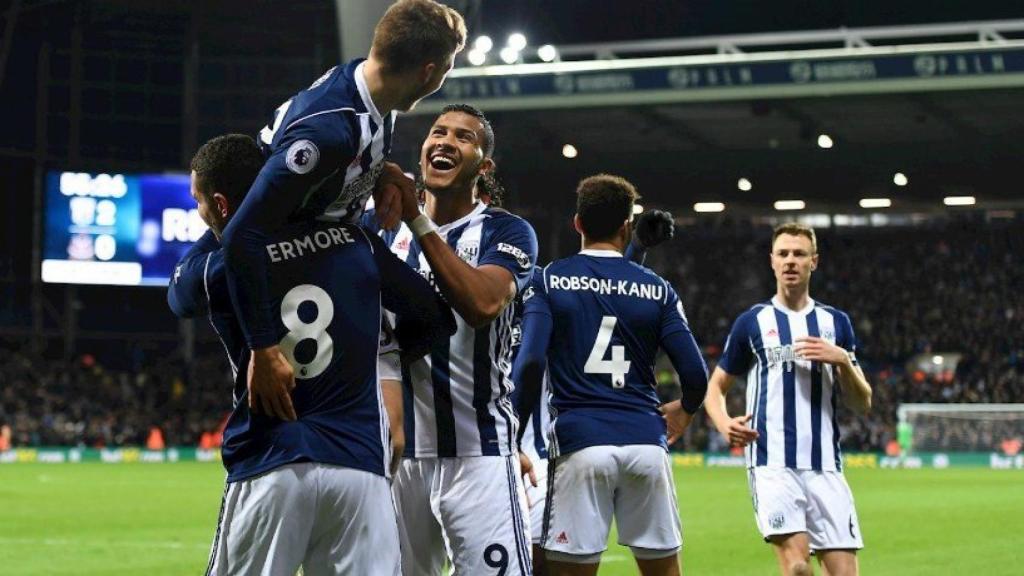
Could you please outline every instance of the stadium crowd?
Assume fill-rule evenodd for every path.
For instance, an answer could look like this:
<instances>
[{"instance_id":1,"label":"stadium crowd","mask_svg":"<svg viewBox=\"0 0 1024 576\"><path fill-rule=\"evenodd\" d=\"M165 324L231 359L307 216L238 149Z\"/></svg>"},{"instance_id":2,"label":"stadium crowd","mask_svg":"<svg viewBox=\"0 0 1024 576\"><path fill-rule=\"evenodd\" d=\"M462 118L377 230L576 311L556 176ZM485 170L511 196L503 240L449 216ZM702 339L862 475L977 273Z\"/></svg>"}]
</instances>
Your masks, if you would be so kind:
<instances>
[{"instance_id":1,"label":"stadium crowd","mask_svg":"<svg viewBox=\"0 0 1024 576\"><path fill-rule=\"evenodd\" d=\"M882 450L896 437L896 409L901 402L1024 402L1024 298L1019 289L1024 286L1023 245L1012 225L961 219L910 227L819 228L820 267L812 279L812 297L850 312L860 345L858 354L875 392L870 417L860 418L841 408L842 445L847 451ZM212 346L189 364L174 355L148 359L143 370L105 369L102 356L81 355L72 361L54 361L32 353L25 342L9 339L0 342L0 424L11 427L13 446L77 445L82 446L144 445L151 427L160 427L167 445L196 445L204 432L217 431L230 408L230 372L220 346ZM680 228L672 244L653 250L645 263L672 281L684 301L692 329L711 364L717 359L732 319L753 303L765 300L775 289L767 259L770 227L733 223ZM968 422L943 427L928 438L928 445L937 449L966 443L982 450L999 449L1001 435L975 433ZM702 413L677 448L723 450L723 444ZM960 360L954 372L925 373L910 365L915 355L960 354ZM741 413L744 395L738 391L729 395L732 413ZM666 396L672 394L671 376L663 379Z\"/></svg>"}]
</instances>

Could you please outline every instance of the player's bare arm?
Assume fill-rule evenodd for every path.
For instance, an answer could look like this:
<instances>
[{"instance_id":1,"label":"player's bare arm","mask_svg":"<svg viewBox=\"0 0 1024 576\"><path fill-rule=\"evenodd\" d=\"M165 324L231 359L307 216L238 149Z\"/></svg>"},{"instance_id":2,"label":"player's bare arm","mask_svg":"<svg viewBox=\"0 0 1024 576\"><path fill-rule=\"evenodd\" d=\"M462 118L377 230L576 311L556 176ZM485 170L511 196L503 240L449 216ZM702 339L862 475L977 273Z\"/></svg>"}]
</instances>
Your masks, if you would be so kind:
<instances>
[{"instance_id":1,"label":"player's bare arm","mask_svg":"<svg viewBox=\"0 0 1024 576\"><path fill-rule=\"evenodd\" d=\"M432 233L424 236L420 239L420 244L437 279L442 293L455 310L474 328L479 328L487 325L494 320L515 296L516 288L513 276L507 269L494 265L486 265L475 268L464 262L438 234Z\"/></svg>"},{"instance_id":2,"label":"player's bare arm","mask_svg":"<svg viewBox=\"0 0 1024 576\"><path fill-rule=\"evenodd\" d=\"M383 162L384 167L373 192L375 215L381 228L387 230L393 229L400 224L402 215L402 195L399 185L408 180L399 166L392 162Z\"/></svg>"},{"instance_id":3,"label":"player's bare arm","mask_svg":"<svg viewBox=\"0 0 1024 576\"><path fill-rule=\"evenodd\" d=\"M720 368L716 367L709 381L704 406L719 433L732 445L739 446L746 446L758 437L758 433L748 425L753 415L748 415L733 417L729 416L726 406L726 395L737 379Z\"/></svg>"},{"instance_id":4,"label":"player's bare arm","mask_svg":"<svg viewBox=\"0 0 1024 576\"><path fill-rule=\"evenodd\" d=\"M476 268L463 261L439 235L433 232L422 235L418 241L434 273L442 293L451 306L474 328L482 327L494 320L515 297L516 287L513 276L507 269L494 265L484 265ZM422 215L415 200L415 188L407 183L401 187L403 221L416 231L412 223Z\"/></svg>"},{"instance_id":5,"label":"player's bare arm","mask_svg":"<svg viewBox=\"0 0 1024 576\"><path fill-rule=\"evenodd\" d=\"M839 384L844 394L844 399L857 413L864 414L870 411L871 406L872 390L861 368L853 364L853 360L846 350L819 337L808 336L796 339L794 351L802 359L830 364L837 367Z\"/></svg>"}]
</instances>

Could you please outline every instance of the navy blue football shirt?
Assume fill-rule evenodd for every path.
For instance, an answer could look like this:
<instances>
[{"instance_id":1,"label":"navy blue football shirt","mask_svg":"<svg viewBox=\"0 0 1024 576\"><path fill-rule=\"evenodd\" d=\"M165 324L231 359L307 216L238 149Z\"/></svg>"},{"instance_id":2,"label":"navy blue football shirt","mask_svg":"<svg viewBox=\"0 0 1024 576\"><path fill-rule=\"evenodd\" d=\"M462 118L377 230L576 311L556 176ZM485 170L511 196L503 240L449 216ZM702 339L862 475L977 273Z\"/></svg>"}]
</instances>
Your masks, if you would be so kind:
<instances>
[{"instance_id":1,"label":"navy blue football shirt","mask_svg":"<svg viewBox=\"0 0 1024 576\"><path fill-rule=\"evenodd\" d=\"M250 353L228 295L223 249L209 231L179 263L169 288L168 300L173 311L182 318L209 312L210 321L222 340L234 373L234 406L225 431L222 454L229 481L243 480L289 463L309 461L338 465L385 475L390 454L390 438L377 375L377 364L382 305L397 313L400 326L405 318L414 318L421 337L431 340L449 335L455 330L454 317L424 279L395 257L379 238L351 224L322 222L295 224L281 231L262 247L270 275L270 296L275 319L274 336L295 370L296 384L291 397L298 419L288 422L249 411L246 374Z\"/></svg>"},{"instance_id":2,"label":"navy blue football shirt","mask_svg":"<svg viewBox=\"0 0 1024 576\"><path fill-rule=\"evenodd\" d=\"M276 343L275 323L268 286L268 269L262 254L268 239L290 222L317 219L351 222L358 221L390 150L395 111L382 116L373 103L363 75L363 60L354 60L346 65L333 68L307 88L277 108L271 122L260 133L259 142L268 159L223 235L229 286L245 339L251 349L262 348Z\"/></svg>"},{"instance_id":3,"label":"navy blue football shirt","mask_svg":"<svg viewBox=\"0 0 1024 576\"><path fill-rule=\"evenodd\" d=\"M657 349L664 348L678 373L683 387L683 407L692 414L700 407L707 384L707 369L688 325L679 297L668 283L653 272L624 258L615 251L585 250L578 254L552 263L536 275L524 295L524 340L520 353L523 366L538 365L546 360L551 380L554 432L549 450L553 457L596 445L666 445L666 427L659 410L654 367ZM523 386L536 386L537 370L525 369Z\"/></svg>"}]
</instances>

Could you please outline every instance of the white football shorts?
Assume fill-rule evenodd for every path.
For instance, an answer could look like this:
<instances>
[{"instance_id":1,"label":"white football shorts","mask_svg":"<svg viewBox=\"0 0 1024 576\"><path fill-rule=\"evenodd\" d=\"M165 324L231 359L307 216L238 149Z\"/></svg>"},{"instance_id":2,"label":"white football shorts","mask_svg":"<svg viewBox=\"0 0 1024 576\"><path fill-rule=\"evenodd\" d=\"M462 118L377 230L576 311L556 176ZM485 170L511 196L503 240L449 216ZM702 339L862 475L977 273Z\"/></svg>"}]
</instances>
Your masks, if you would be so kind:
<instances>
[{"instance_id":1,"label":"white football shorts","mask_svg":"<svg viewBox=\"0 0 1024 576\"><path fill-rule=\"evenodd\" d=\"M394 479L393 491L398 511L402 550L403 573L407 576L440 576L446 557L451 561L453 576L473 576L495 574L510 576L528 575L532 573L529 530L525 513L527 509L517 456L476 456L448 458L404 458Z\"/></svg>"},{"instance_id":2,"label":"white football shorts","mask_svg":"<svg viewBox=\"0 0 1024 576\"><path fill-rule=\"evenodd\" d=\"M548 470L549 491L541 543L549 558L567 562L596 563L606 547L613 516L617 522L619 543L630 547L639 559L656 559L676 554L683 543L673 477L669 455L662 447L653 445L628 445L624 446L592 446L553 459Z\"/></svg>"},{"instance_id":3,"label":"white football shorts","mask_svg":"<svg viewBox=\"0 0 1024 576\"><path fill-rule=\"evenodd\" d=\"M863 543L852 493L842 473L834 471L801 470L760 466L748 469L748 477L757 524L766 541L772 536L803 532L808 533L811 550L862 549Z\"/></svg>"},{"instance_id":4,"label":"white football shorts","mask_svg":"<svg viewBox=\"0 0 1024 576\"><path fill-rule=\"evenodd\" d=\"M547 499L547 482L548 460L540 458L534 459L530 457L537 482L537 487L532 486L524 477L525 492L529 511L529 525L533 544L540 545L543 528L544 511Z\"/></svg>"},{"instance_id":5,"label":"white football shorts","mask_svg":"<svg viewBox=\"0 0 1024 576\"><path fill-rule=\"evenodd\" d=\"M297 463L283 466L253 478L227 484L206 574L221 576L234 575L261 576L294 575L301 565L305 576L350 575L396 576L401 574L398 527L389 484L384 477L364 471L317 463Z\"/></svg>"}]
</instances>

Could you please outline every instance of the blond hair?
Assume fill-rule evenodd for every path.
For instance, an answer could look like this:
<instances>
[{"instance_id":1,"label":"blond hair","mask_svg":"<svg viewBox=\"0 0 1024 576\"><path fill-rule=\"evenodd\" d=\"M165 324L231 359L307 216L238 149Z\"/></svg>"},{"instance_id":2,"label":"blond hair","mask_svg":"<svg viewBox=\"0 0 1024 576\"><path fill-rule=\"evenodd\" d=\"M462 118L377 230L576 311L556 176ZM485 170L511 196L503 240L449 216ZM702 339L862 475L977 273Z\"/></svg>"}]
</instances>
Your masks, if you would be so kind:
<instances>
[{"instance_id":1,"label":"blond hair","mask_svg":"<svg viewBox=\"0 0 1024 576\"><path fill-rule=\"evenodd\" d=\"M399 0L388 9L375 28L371 51L386 73L402 73L427 63L446 64L449 59L464 48L467 35L466 25L461 15L454 9L431 0Z\"/></svg>"},{"instance_id":2,"label":"blond hair","mask_svg":"<svg viewBox=\"0 0 1024 576\"><path fill-rule=\"evenodd\" d=\"M796 236L803 236L808 238L811 242L812 254L817 253L817 246L816 233L812 227L796 222L787 222L777 225L774 229L772 239L772 247L780 235L784 234Z\"/></svg>"}]
</instances>

